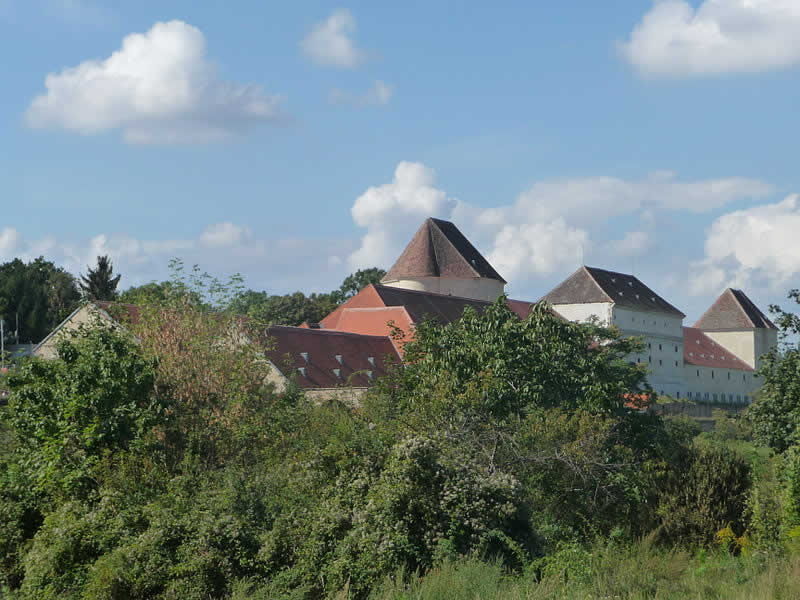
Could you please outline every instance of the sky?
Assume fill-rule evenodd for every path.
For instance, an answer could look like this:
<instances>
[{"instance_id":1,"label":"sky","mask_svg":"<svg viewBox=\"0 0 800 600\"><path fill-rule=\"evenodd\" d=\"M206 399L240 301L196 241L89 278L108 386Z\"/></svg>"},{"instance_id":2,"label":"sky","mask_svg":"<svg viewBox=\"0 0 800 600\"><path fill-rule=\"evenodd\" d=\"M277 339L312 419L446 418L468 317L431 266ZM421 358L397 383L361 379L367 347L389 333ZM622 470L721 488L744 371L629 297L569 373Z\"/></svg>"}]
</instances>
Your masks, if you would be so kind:
<instances>
[{"instance_id":1,"label":"sky","mask_svg":"<svg viewBox=\"0 0 800 600\"><path fill-rule=\"evenodd\" d=\"M764 309L800 285L800 173L797 167L800 85L800 1L754 0L451 3L435 2L272 3L244 0L233 3L167 0L126 3L91 0L0 0L0 215L0 261L43 255L77 275L107 253L126 287L165 278L172 257L221 277L241 272L248 287L272 293L330 291L355 269L374 266L388 268L428 215L453 221L506 279L511 297L537 300L582 264L632 273L685 312L690 325L727 285L743 289Z\"/></svg>"}]
</instances>

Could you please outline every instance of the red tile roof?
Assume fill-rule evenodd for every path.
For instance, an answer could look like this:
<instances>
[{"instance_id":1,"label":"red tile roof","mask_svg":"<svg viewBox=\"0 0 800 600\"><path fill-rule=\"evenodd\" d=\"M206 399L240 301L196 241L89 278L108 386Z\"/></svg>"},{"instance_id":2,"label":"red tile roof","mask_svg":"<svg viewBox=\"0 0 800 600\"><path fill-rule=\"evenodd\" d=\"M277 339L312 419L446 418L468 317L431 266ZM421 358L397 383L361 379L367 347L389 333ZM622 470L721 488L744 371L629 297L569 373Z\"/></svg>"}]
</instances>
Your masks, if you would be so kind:
<instances>
[{"instance_id":1,"label":"red tile roof","mask_svg":"<svg viewBox=\"0 0 800 600\"><path fill-rule=\"evenodd\" d=\"M400 357L390 339L384 336L371 336L345 332L284 326L273 326L268 329L268 335L275 341L275 347L268 352L268 357L285 376L294 378L298 385L304 388L365 387L372 385L376 378L384 374L390 362L400 363Z\"/></svg>"},{"instance_id":2,"label":"red tile roof","mask_svg":"<svg viewBox=\"0 0 800 600\"><path fill-rule=\"evenodd\" d=\"M769 329L778 329L771 321L746 295L742 290L727 288L693 326L705 330Z\"/></svg>"},{"instance_id":3,"label":"red tile roof","mask_svg":"<svg viewBox=\"0 0 800 600\"><path fill-rule=\"evenodd\" d=\"M494 279L507 283L452 222L437 219L427 218L393 266L382 280L386 282L419 277L482 278Z\"/></svg>"},{"instance_id":4,"label":"red tile roof","mask_svg":"<svg viewBox=\"0 0 800 600\"><path fill-rule=\"evenodd\" d=\"M747 371L754 371L749 365L704 334L700 329L689 327L683 327L684 341L684 362L691 365L709 367L733 369Z\"/></svg>"}]
</instances>

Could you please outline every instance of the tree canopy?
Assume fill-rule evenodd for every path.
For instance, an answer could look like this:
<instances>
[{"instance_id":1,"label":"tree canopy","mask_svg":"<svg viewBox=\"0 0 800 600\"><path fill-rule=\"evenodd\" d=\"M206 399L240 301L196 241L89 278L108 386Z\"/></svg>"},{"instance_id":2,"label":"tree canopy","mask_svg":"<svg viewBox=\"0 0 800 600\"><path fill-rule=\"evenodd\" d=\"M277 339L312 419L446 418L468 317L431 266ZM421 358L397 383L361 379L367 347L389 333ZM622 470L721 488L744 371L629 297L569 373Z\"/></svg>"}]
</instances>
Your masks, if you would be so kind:
<instances>
[{"instance_id":1,"label":"tree canopy","mask_svg":"<svg viewBox=\"0 0 800 600\"><path fill-rule=\"evenodd\" d=\"M95 268L87 267L87 274L81 276L79 284L82 291L86 298L90 300L107 301L112 301L117 299L117 287L121 278L121 275L114 276L112 263L108 256L97 256L97 264Z\"/></svg>"},{"instance_id":2,"label":"tree canopy","mask_svg":"<svg viewBox=\"0 0 800 600\"><path fill-rule=\"evenodd\" d=\"M10 337L10 331L14 329L19 321L19 342L38 342L77 307L80 297L75 278L63 269L40 257L30 262L26 263L18 258L0 265L0 318L4 318L6 325L6 335Z\"/></svg>"}]
</instances>

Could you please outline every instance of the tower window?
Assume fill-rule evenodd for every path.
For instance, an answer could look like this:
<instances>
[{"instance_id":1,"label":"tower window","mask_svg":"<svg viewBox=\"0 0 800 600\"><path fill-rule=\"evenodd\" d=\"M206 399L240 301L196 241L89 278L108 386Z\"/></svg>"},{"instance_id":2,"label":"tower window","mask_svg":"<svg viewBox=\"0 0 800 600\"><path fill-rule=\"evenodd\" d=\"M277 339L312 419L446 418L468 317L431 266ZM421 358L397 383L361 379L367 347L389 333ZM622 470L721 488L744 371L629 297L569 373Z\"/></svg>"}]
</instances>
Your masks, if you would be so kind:
<instances>
[{"instance_id":1,"label":"tower window","mask_svg":"<svg viewBox=\"0 0 800 600\"><path fill-rule=\"evenodd\" d=\"M663 366L663 362L660 358L659 361L659 366Z\"/></svg>"},{"instance_id":2,"label":"tower window","mask_svg":"<svg viewBox=\"0 0 800 600\"><path fill-rule=\"evenodd\" d=\"M663 350L662 349L662 344L659 344L659 351Z\"/></svg>"}]
</instances>

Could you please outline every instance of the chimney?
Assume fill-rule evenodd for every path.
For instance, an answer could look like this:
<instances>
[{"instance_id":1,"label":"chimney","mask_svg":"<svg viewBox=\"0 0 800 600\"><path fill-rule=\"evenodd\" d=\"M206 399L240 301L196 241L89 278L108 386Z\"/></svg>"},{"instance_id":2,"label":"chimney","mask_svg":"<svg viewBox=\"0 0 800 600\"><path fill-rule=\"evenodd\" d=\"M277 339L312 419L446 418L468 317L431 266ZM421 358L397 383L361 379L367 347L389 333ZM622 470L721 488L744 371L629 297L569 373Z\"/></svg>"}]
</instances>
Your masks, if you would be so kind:
<instances>
[{"instance_id":1,"label":"chimney","mask_svg":"<svg viewBox=\"0 0 800 600\"><path fill-rule=\"evenodd\" d=\"M374 367L376 363L375 362L375 357L371 356L368 356L367 359L368 363Z\"/></svg>"},{"instance_id":2,"label":"chimney","mask_svg":"<svg viewBox=\"0 0 800 600\"><path fill-rule=\"evenodd\" d=\"M336 369L332 369L334 375L337 379L341 379L341 369L335 368Z\"/></svg>"},{"instance_id":3,"label":"chimney","mask_svg":"<svg viewBox=\"0 0 800 600\"><path fill-rule=\"evenodd\" d=\"M306 368L304 367L298 367L297 370L300 374L302 377L306 377Z\"/></svg>"},{"instance_id":4,"label":"chimney","mask_svg":"<svg viewBox=\"0 0 800 600\"><path fill-rule=\"evenodd\" d=\"M306 364L308 364L310 361L308 352L300 352L300 356L302 357Z\"/></svg>"},{"instance_id":5,"label":"chimney","mask_svg":"<svg viewBox=\"0 0 800 600\"><path fill-rule=\"evenodd\" d=\"M336 354L335 357L336 360L340 365L343 364L343 356L340 354Z\"/></svg>"}]
</instances>

